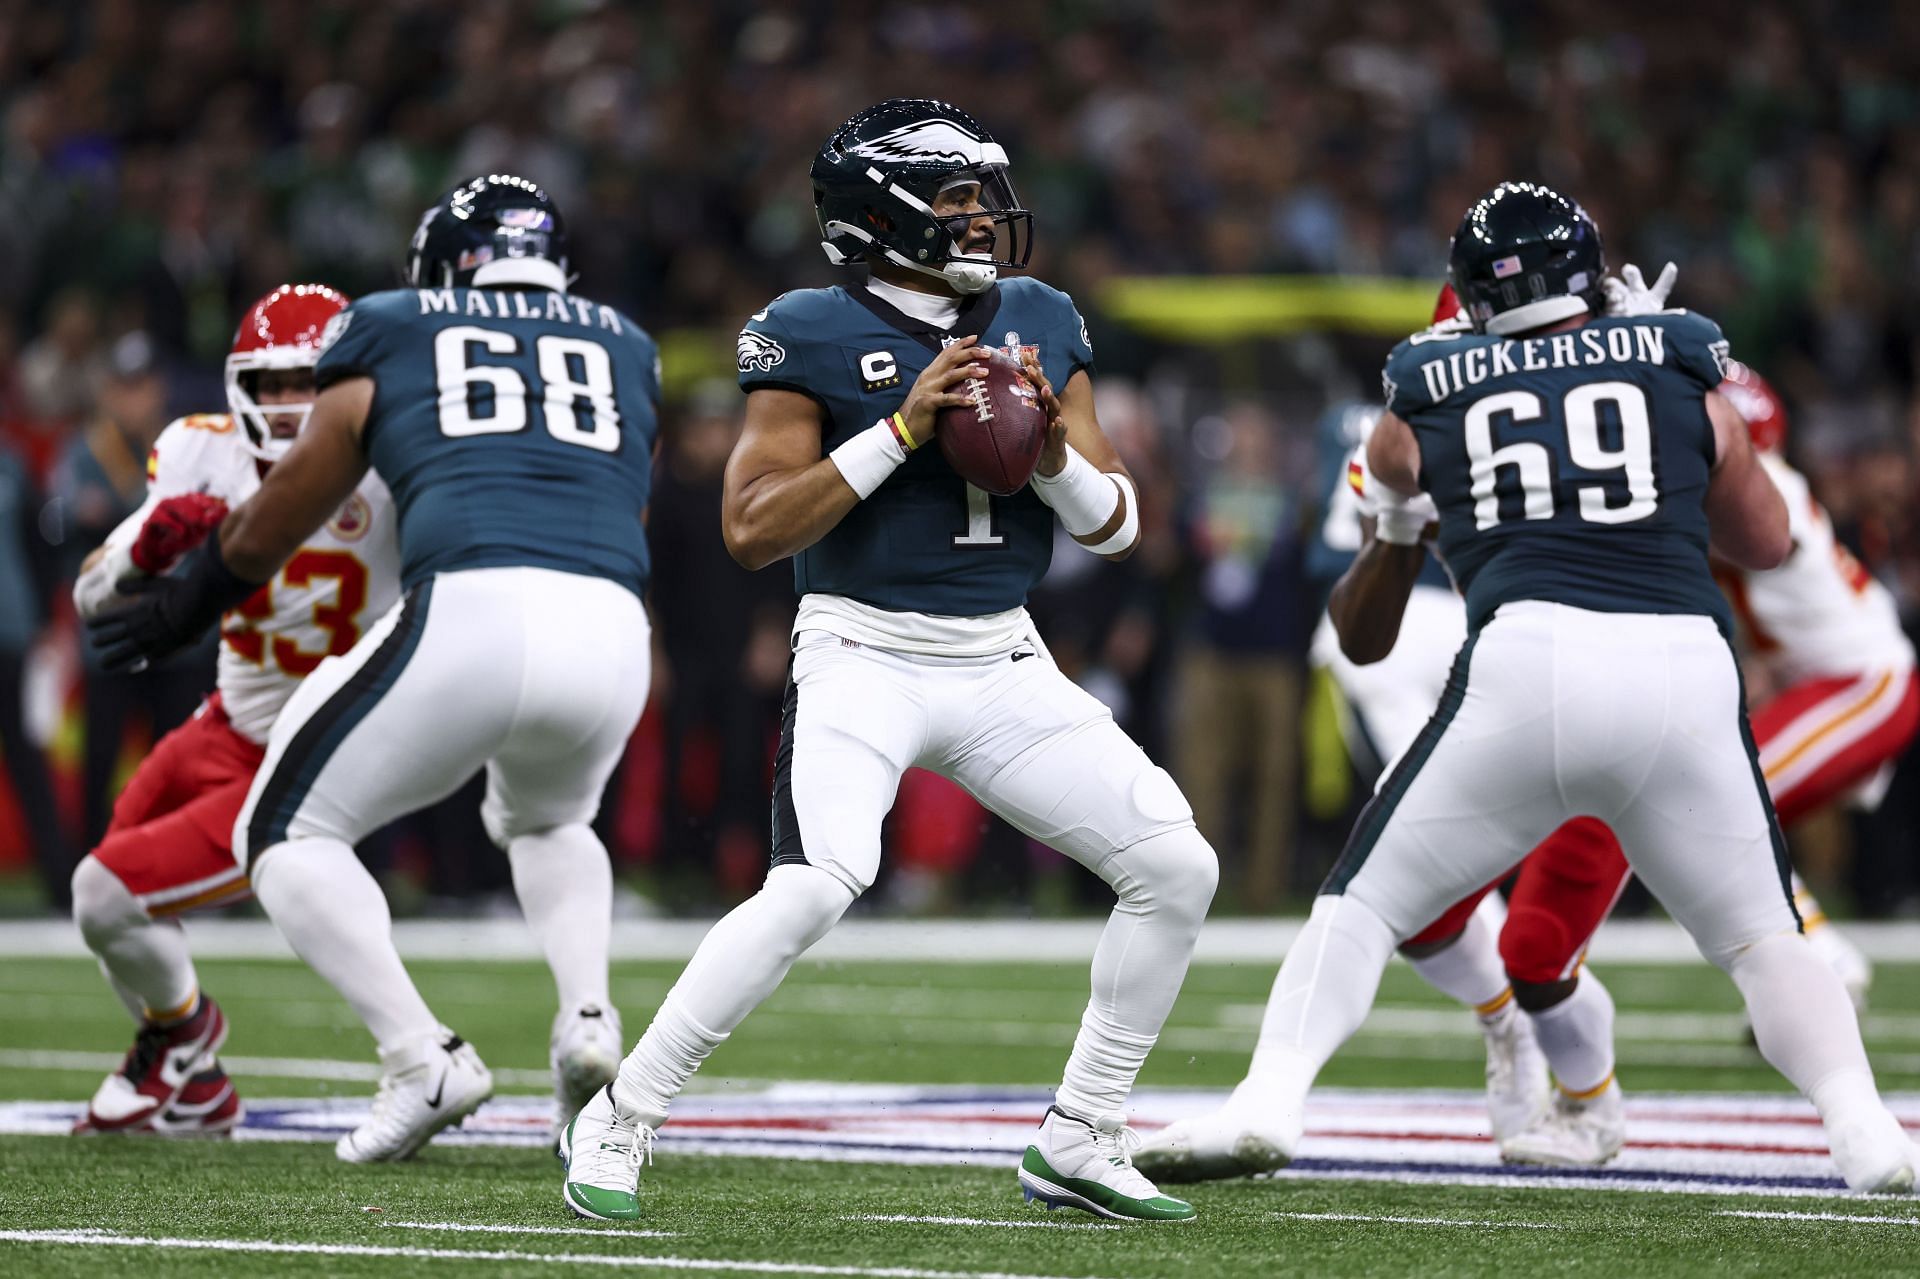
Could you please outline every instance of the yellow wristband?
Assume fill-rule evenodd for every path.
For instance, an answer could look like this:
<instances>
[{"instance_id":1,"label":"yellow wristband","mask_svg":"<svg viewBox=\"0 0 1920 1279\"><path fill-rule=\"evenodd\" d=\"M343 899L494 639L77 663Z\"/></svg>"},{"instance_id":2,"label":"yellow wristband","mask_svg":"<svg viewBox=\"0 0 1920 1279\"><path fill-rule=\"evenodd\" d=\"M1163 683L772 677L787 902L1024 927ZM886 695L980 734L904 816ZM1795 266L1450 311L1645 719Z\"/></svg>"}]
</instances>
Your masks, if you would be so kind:
<instances>
[{"instance_id":1,"label":"yellow wristband","mask_svg":"<svg viewBox=\"0 0 1920 1279\"><path fill-rule=\"evenodd\" d=\"M906 428L906 419L900 416L899 408L893 411L893 428L900 431L900 440L910 454L921 445L919 441L914 439L914 433Z\"/></svg>"},{"instance_id":2,"label":"yellow wristband","mask_svg":"<svg viewBox=\"0 0 1920 1279\"><path fill-rule=\"evenodd\" d=\"M918 445L911 435L907 428L902 415L898 410L891 416L895 427L909 452L917 449Z\"/></svg>"}]
</instances>

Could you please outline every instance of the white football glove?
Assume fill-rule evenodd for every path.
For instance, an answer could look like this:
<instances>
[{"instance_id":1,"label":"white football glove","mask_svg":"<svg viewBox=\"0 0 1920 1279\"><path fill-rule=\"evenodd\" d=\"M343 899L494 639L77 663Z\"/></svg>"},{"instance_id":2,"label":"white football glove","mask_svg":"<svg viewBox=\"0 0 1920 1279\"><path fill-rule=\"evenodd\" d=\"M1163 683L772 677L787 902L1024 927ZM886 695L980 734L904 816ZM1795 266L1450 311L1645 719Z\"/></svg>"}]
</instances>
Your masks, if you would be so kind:
<instances>
[{"instance_id":1,"label":"white football glove","mask_svg":"<svg viewBox=\"0 0 1920 1279\"><path fill-rule=\"evenodd\" d=\"M1437 509L1428 493L1404 496L1373 477L1367 464L1366 446L1363 442L1349 459L1348 481L1357 498L1361 514L1376 521L1375 536L1382 541L1398 545L1413 545L1421 540L1428 526L1438 521Z\"/></svg>"},{"instance_id":2,"label":"white football glove","mask_svg":"<svg viewBox=\"0 0 1920 1279\"><path fill-rule=\"evenodd\" d=\"M1604 278L1602 284L1608 316L1645 316L1663 311L1677 278L1677 265L1669 261L1651 286L1646 283L1638 266L1630 263L1623 266L1618 277L1610 276Z\"/></svg>"}]
</instances>

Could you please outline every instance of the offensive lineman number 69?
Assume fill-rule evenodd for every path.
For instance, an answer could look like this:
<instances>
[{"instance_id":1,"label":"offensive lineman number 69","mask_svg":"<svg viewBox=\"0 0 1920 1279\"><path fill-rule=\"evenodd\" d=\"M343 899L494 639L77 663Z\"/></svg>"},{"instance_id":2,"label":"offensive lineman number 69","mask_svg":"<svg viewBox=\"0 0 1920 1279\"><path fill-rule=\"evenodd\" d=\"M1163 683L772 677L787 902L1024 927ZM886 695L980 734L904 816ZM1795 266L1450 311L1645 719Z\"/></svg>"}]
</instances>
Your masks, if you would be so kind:
<instances>
[{"instance_id":1,"label":"offensive lineman number 69","mask_svg":"<svg viewBox=\"0 0 1920 1279\"><path fill-rule=\"evenodd\" d=\"M448 437L517 433L527 426L528 385L521 373L510 367L469 363L469 347L477 344L493 355L508 356L520 353L520 340L511 333L463 324L442 330L434 338L440 429ZM543 390L544 423L549 434L562 442L611 453L620 447L620 419L615 398L610 356L600 342L551 334L538 337L533 344ZM483 386L493 392L493 413L483 417L473 416L472 391Z\"/></svg>"},{"instance_id":2,"label":"offensive lineman number 69","mask_svg":"<svg viewBox=\"0 0 1920 1279\"><path fill-rule=\"evenodd\" d=\"M1617 471L1625 484L1625 503L1613 504L1605 484L1577 488L1579 517L1595 524L1621 524L1650 517L1659 507L1653 463L1650 417L1645 392L1632 382L1610 381L1576 386L1563 397L1561 411L1571 463L1590 473ZM1472 405L1465 416L1464 439L1469 460L1476 528L1484 530L1501 522L1498 482L1501 468L1510 466L1520 482L1523 516L1527 520L1551 519L1555 510L1551 453L1543 444L1528 440L1493 447L1493 419L1504 414L1517 424L1542 418L1545 410L1541 397L1528 390L1512 390L1483 398ZM1612 404L1622 433L1619 449L1608 449L1600 439L1600 405Z\"/></svg>"}]
</instances>

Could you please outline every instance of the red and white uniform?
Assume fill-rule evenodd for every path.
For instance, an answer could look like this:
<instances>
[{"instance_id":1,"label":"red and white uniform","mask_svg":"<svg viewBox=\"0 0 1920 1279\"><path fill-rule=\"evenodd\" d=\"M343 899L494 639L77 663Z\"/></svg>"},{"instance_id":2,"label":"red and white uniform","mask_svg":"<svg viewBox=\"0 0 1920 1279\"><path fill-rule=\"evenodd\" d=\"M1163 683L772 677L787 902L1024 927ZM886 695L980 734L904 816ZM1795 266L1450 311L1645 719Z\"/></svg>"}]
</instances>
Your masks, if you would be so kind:
<instances>
[{"instance_id":1,"label":"red and white uniform","mask_svg":"<svg viewBox=\"0 0 1920 1279\"><path fill-rule=\"evenodd\" d=\"M367 628L394 606L400 596L397 513L385 485L371 471L333 518L304 544L261 591L223 618L216 691L188 722L160 740L118 799L108 835L94 854L155 916L238 900L251 891L231 852L232 831L274 722L302 679L328 657L347 653ZM144 522L161 501L180 494L203 493L236 507L261 487L264 465L229 414L201 414L179 419L162 432L150 457L148 501L111 534L98 572L117 572ZM76 595L90 595L85 581Z\"/></svg>"},{"instance_id":2,"label":"red and white uniform","mask_svg":"<svg viewBox=\"0 0 1920 1279\"><path fill-rule=\"evenodd\" d=\"M1893 767L1920 725L1920 686L1915 683L1915 649L1902 631L1893 598L1834 537L1830 518L1812 495L1806 479L1773 453L1759 457L1786 500L1794 546L1784 565L1761 573L1724 569L1720 580L1755 651L1767 659L1781 691L1750 713L1765 780L1782 824L1788 824L1838 798L1877 800Z\"/></svg>"}]
</instances>

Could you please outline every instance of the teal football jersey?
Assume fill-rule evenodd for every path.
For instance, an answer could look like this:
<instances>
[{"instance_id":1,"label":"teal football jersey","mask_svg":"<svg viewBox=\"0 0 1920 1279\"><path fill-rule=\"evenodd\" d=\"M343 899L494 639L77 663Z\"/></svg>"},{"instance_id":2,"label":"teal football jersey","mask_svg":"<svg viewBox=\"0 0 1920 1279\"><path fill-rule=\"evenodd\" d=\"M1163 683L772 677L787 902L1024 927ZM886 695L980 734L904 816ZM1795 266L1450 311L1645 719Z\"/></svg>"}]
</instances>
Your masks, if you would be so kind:
<instances>
[{"instance_id":1,"label":"teal football jersey","mask_svg":"<svg viewBox=\"0 0 1920 1279\"><path fill-rule=\"evenodd\" d=\"M1031 279L1016 276L964 301L955 328L947 331L908 317L862 287L803 290L784 294L751 319L738 339L739 382L743 390L786 389L814 398L824 411L823 454L898 409L913 383L951 337L978 335L981 344L1012 350L1032 346L1051 385L1062 389L1074 372L1093 365L1084 322L1067 295ZM948 616L983 616L1021 606L1051 561L1055 516L1028 487L1009 497L992 496L967 484L949 467L936 446L919 449L818 542L794 557L795 590L844 596L878 608Z\"/></svg>"},{"instance_id":2,"label":"teal football jersey","mask_svg":"<svg viewBox=\"0 0 1920 1279\"><path fill-rule=\"evenodd\" d=\"M333 321L316 371L320 388L357 375L371 378L377 386L363 440L372 465L393 492L398 512L403 584L408 588L437 572L485 567L530 566L604 577L644 594L649 572L642 516L649 493L659 394L657 350L651 337L620 312L577 296L541 289L443 288L393 290L360 298Z\"/></svg>"},{"instance_id":3,"label":"teal football jersey","mask_svg":"<svg viewBox=\"0 0 1920 1279\"><path fill-rule=\"evenodd\" d=\"M1413 335L1390 354L1384 377L1388 407L1412 427L1421 452L1421 481L1441 512L1439 547L1467 599L1470 626L1478 627L1505 601L1539 600L1610 612L1703 614L1729 628L1726 605L1710 573L1704 501L1716 450L1704 396L1721 382L1728 347L1715 324L1701 316L1676 311L1641 317L1600 318L1570 331L1522 339L1437 329Z\"/></svg>"}]
</instances>

